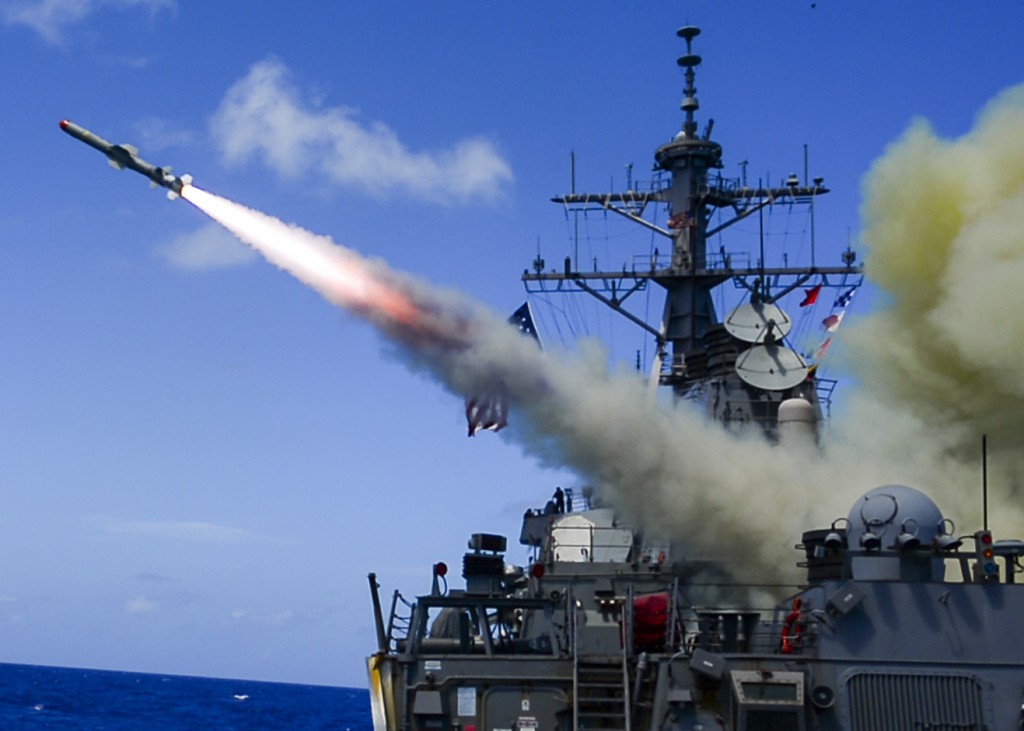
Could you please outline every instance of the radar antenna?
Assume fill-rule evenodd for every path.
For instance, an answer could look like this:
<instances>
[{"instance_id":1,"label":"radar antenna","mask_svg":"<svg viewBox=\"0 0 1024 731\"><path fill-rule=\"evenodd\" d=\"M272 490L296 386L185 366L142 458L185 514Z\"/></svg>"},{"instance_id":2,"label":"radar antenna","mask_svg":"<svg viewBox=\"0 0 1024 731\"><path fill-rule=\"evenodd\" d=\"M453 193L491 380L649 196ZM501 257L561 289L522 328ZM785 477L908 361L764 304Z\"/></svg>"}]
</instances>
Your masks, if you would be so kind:
<instances>
[{"instance_id":1,"label":"radar antenna","mask_svg":"<svg viewBox=\"0 0 1024 731\"><path fill-rule=\"evenodd\" d=\"M686 54L678 58L677 62L679 66L686 68L684 97L681 107L685 114L683 129L684 135L689 138L696 137L696 122L694 118L694 113L699 107L699 103L696 97L697 90L694 84L695 77L694 68L702 62L701 56L692 53L692 41L701 31L697 26L684 26L677 31L677 35L686 41Z\"/></svg>"}]
</instances>

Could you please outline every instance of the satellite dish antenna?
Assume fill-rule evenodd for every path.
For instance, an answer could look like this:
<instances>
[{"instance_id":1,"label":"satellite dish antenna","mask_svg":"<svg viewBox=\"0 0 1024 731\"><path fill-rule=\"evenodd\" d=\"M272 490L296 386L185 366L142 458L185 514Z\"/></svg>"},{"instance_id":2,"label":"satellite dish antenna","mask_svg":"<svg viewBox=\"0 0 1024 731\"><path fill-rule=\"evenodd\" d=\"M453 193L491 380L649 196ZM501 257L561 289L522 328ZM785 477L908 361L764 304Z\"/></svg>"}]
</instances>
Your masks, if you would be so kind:
<instances>
[{"instance_id":1,"label":"satellite dish antenna","mask_svg":"<svg viewBox=\"0 0 1024 731\"><path fill-rule=\"evenodd\" d=\"M783 339L790 331L793 323L787 314L780 308L773 304L762 302L753 302L738 306L729 315L723 324L727 331L736 338L745 342L761 344L767 342L769 332L775 340Z\"/></svg>"},{"instance_id":2,"label":"satellite dish antenna","mask_svg":"<svg viewBox=\"0 0 1024 731\"><path fill-rule=\"evenodd\" d=\"M736 373L743 381L752 386L763 390L780 391L795 387L805 380L809 372L808 366L794 350L779 344L764 344L751 347L739 356L736 363Z\"/></svg>"}]
</instances>

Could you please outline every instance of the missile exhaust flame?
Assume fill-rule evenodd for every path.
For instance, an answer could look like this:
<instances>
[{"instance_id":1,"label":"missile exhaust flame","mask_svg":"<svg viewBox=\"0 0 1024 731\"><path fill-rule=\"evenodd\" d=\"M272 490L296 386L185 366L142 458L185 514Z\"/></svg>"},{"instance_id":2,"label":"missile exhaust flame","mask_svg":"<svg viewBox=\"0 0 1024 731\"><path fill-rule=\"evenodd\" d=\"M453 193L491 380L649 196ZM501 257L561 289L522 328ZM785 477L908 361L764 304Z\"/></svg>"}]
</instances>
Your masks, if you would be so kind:
<instances>
[{"instance_id":1,"label":"missile exhaust flame","mask_svg":"<svg viewBox=\"0 0 1024 731\"><path fill-rule=\"evenodd\" d=\"M465 335L459 329L466 321L439 301L432 301L410 281L402 281L382 264L363 257L352 250L338 245L326 237L317 235L191 185L182 187L181 196L258 251L269 261L314 289L330 302L364 317L407 345L425 344L461 347L466 345Z\"/></svg>"}]
</instances>

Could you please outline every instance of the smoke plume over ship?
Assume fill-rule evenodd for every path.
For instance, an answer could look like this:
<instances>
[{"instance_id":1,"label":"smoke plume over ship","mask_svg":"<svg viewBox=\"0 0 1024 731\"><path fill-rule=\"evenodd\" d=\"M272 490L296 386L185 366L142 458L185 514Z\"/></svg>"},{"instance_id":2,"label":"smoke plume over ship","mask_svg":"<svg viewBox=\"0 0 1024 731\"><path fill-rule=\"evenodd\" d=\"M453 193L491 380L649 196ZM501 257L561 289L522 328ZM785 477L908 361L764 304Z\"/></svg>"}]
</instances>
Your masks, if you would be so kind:
<instances>
[{"instance_id":1,"label":"smoke plume over ship","mask_svg":"<svg viewBox=\"0 0 1024 731\"><path fill-rule=\"evenodd\" d=\"M1024 140L1011 132L1024 126L1024 88L1005 93L982 114L975 129L958 141L943 141L919 121L877 162L865 180L864 230L870 277L892 300L847 334L847 355L863 381L844 424L827 434L823 450L795 458L756 439L724 431L682 405L672 410L651 404L634 376L609 373L598 345L586 344L578 355L545 353L482 307L397 274L320 236L188 187L184 197L332 302L365 317L404 346L451 390L464 396L501 386L518 416L510 435L543 464L569 466L621 511L690 546L716 545L715 537L728 533L738 556L762 556L761 571L792 564L790 558L764 552L780 538L844 514L854 496L877 483L906 482L932 492L963 520L976 522L980 434L990 432L996 447L994 494L1010 501L1022 466L1011 449L1022 434L1024 385L1015 366L1023 326L1012 303L1013 284L1024 278Z\"/></svg>"},{"instance_id":2,"label":"smoke plume over ship","mask_svg":"<svg viewBox=\"0 0 1024 731\"><path fill-rule=\"evenodd\" d=\"M414 364L428 369L453 392L466 396L500 389L509 399L517 418L509 434L542 463L571 467L610 503L659 531L697 547L725 531L738 536L734 543L743 552L755 552L779 533L779 523L761 520L765 514L779 514L787 525L800 504L768 486L801 484L803 478L791 459L756 438L744 438L713 427L703 416L683 409L667 410L650 403L643 384L633 376L608 373L605 357L596 344L586 344L581 355L546 353L496 315L460 297L390 271L382 262L369 260L325 238L188 185L182 196L331 302L367 319L410 352ZM708 454L736 454L740 459L711 461L703 457ZM741 501L750 508L741 515L731 509ZM752 466L760 477L751 484Z\"/></svg>"},{"instance_id":3,"label":"smoke plume over ship","mask_svg":"<svg viewBox=\"0 0 1024 731\"><path fill-rule=\"evenodd\" d=\"M690 546L716 545L715 537L728 534L738 556L763 556L762 570L792 564L763 548L779 544L779 537L844 514L854 496L877 483L904 482L930 490L963 520L977 521L978 446L982 432L990 432L998 454L994 494L1010 499L1019 469L1009 448L1022 433L1024 385L1014 366L1022 325L1012 305L1013 283L1024 279L1024 141L1010 131L1024 124L1024 89L1013 90L996 101L980 118L976 129L956 142L940 140L920 121L875 164L865 182L864 220L870 277L892 300L847 334L847 355L864 377L845 424L828 433L822 452L795 458L754 438L726 432L682 406L670 409L651 404L634 376L609 373L597 344L586 344L579 355L546 353L480 306L398 274L324 238L191 187L184 197L333 303L360 314L411 351L414 360L434 373L450 390L462 395L484 392L499 385L510 398L517 419L509 435L545 464L569 466L623 512Z\"/></svg>"}]
</instances>

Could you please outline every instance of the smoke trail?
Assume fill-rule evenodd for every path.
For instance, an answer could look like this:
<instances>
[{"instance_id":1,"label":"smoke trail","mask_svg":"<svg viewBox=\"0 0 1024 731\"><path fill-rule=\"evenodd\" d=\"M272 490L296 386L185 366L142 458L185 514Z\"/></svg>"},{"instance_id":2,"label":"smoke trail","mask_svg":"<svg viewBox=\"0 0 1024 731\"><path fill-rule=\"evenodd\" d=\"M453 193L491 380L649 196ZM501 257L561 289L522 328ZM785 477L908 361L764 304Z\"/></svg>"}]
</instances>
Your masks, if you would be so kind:
<instances>
[{"instance_id":1,"label":"smoke trail","mask_svg":"<svg viewBox=\"0 0 1024 731\"><path fill-rule=\"evenodd\" d=\"M745 438L725 431L695 413L652 406L643 385L633 374L608 374L605 356L594 343L585 346L581 355L550 355L481 306L400 275L322 237L190 186L182 196L330 301L368 319L403 346L452 391L460 395L486 393L498 388L508 395L519 418L510 433L526 451L548 465L569 466L630 519L641 521L649 531L679 542L699 559L702 545L721 549L721 536L728 536L733 559L764 580L780 580L793 561L791 544L781 538L797 535L809 520L829 520L846 511L850 498L834 490L816 501L818 516L807 508L803 490L811 480L824 485L824 469L818 477L808 477L816 457L801 464L758 438Z\"/></svg>"}]
</instances>

